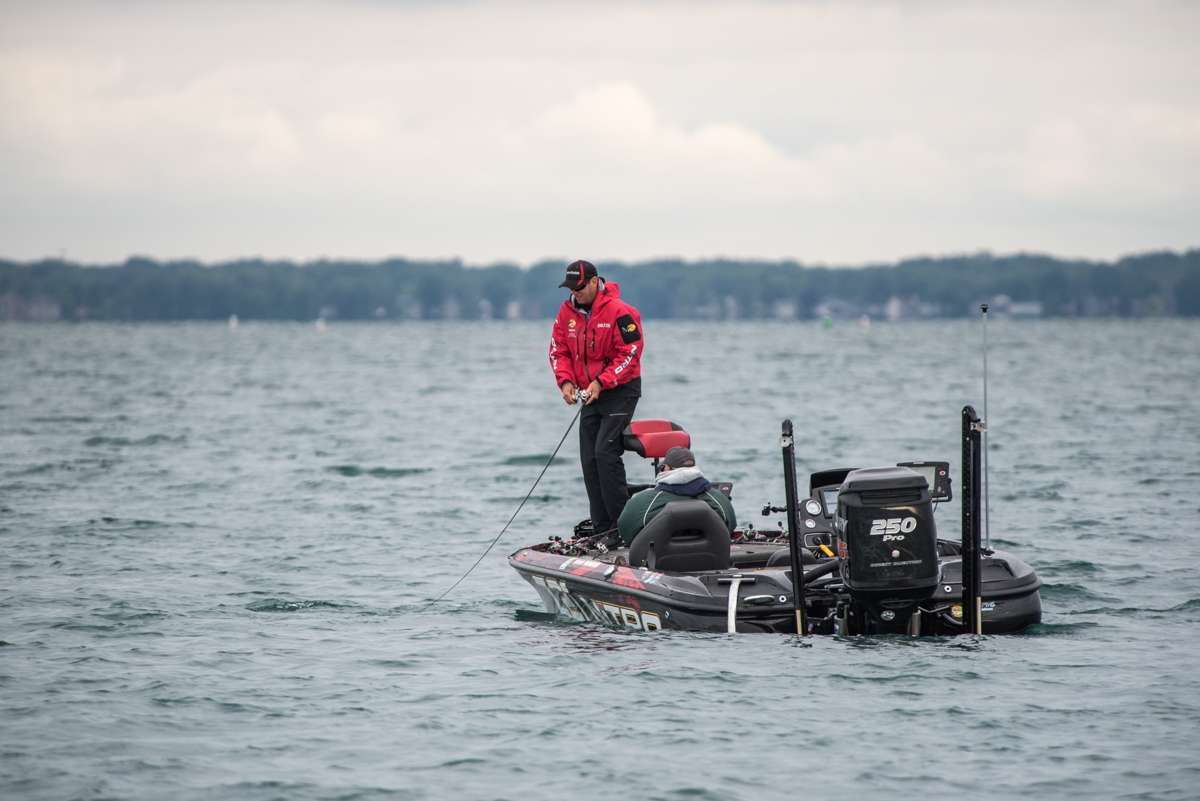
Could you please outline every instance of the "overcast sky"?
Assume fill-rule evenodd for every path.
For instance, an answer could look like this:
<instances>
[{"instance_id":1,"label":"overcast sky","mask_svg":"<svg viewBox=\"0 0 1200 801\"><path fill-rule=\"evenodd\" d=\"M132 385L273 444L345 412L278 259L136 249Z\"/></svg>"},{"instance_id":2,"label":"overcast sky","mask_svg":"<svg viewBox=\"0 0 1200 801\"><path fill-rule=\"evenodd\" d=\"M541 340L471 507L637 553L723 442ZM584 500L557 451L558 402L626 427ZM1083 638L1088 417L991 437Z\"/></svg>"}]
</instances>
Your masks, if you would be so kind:
<instances>
[{"instance_id":1,"label":"overcast sky","mask_svg":"<svg viewBox=\"0 0 1200 801\"><path fill-rule=\"evenodd\" d=\"M23 259L62 254L79 261L113 261L138 253L161 258L461 257L472 264L549 258L758 257L841 264L968 251L1035 251L1110 259L1129 252L1200 245L1200 3L698 3L608 3L5 3L0 6L0 256Z\"/></svg>"}]
</instances>

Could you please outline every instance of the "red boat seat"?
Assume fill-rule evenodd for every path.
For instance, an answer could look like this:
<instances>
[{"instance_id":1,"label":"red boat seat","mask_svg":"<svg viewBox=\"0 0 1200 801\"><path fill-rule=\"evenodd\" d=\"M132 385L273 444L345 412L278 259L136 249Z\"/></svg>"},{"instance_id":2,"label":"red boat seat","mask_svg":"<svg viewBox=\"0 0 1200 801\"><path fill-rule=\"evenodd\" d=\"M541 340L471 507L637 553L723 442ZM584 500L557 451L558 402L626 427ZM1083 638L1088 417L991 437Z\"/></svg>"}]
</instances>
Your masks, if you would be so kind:
<instances>
[{"instance_id":1,"label":"red boat seat","mask_svg":"<svg viewBox=\"0 0 1200 801\"><path fill-rule=\"evenodd\" d=\"M679 424L666 420L638 420L633 422L623 430L623 444L624 450L633 452L647 459L662 459L670 448L678 446L690 447L690 436Z\"/></svg>"}]
</instances>

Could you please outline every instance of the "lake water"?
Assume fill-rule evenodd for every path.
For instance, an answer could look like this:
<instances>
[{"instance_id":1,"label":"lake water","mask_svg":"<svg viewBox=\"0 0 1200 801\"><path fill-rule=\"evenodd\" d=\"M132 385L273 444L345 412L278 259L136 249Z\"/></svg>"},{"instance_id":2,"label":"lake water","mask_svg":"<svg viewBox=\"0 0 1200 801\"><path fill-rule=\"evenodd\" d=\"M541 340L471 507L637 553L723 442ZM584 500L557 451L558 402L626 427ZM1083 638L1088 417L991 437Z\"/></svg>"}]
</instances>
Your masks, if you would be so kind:
<instances>
[{"instance_id":1,"label":"lake water","mask_svg":"<svg viewBox=\"0 0 1200 801\"><path fill-rule=\"evenodd\" d=\"M796 799L1200 798L1200 323L1179 321L991 321L991 524L994 541L1035 565L1043 579L1044 623L1024 636L933 639L642 634L525 619L519 611L541 609L536 593L505 563L508 552L568 529L586 513L574 434L503 541L443 604L425 609L487 547L523 496L574 413L559 401L545 358L550 322L290 325L0 325L0 797L7 799ZM764 523L757 510L783 498L777 434L784 416L796 421L798 470L948 458L957 477L961 405L982 402L978 321L884 325L648 322L642 417L670 417L687 427L708 476L733 482L738 518ZM938 513L942 536L957 537L958 504ZM649 477L649 466L630 457L630 478Z\"/></svg>"}]
</instances>

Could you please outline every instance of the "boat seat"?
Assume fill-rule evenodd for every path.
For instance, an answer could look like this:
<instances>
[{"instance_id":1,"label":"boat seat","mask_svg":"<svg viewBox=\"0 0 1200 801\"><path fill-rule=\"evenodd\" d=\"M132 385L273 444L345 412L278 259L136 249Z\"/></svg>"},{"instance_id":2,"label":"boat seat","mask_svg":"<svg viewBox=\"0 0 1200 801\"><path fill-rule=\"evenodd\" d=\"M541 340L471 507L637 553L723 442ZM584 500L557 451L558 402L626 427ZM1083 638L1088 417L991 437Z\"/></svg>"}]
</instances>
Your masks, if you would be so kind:
<instances>
[{"instance_id":1,"label":"boat seat","mask_svg":"<svg viewBox=\"0 0 1200 801\"><path fill-rule=\"evenodd\" d=\"M628 560L631 566L666 572L692 572L729 569L730 563L730 542L729 529L717 513L703 500L674 500L666 504L634 539L630 546Z\"/></svg>"},{"instance_id":2,"label":"boat seat","mask_svg":"<svg viewBox=\"0 0 1200 801\"><path fill-rule=\"evenodd\" d=\"M624 450L634 452L646 459L662 459L670 448L678 446L690 448L691 444L690 435L679 424L666 420L651 419L633 421L624 429L622 442Z\"/></svg>"}]
</instances>

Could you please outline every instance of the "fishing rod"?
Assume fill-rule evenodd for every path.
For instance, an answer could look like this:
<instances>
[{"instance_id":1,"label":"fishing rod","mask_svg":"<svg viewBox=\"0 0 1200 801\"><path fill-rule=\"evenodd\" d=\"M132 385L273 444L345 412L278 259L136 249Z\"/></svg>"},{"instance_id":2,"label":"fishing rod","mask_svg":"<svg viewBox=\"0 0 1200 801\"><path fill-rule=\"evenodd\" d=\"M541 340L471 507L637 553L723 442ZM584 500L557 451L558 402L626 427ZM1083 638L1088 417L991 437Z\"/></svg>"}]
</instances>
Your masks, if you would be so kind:
<instances>
[{"instance_id":1,"label":"fishing rod","mask_svg":"<svg viewBox=\"0 0 1200 801\"><path fill-rule=\"evenodd\" d=\"M577 390L575 395L577 410L546 463L528 491L508 521L471 567L440 595L426 604L420 611L424 611L441 601L471 574L503 536L516 518L553 461L588 401L589 395L585 390Z\"/></svg>"}]
</instances>

